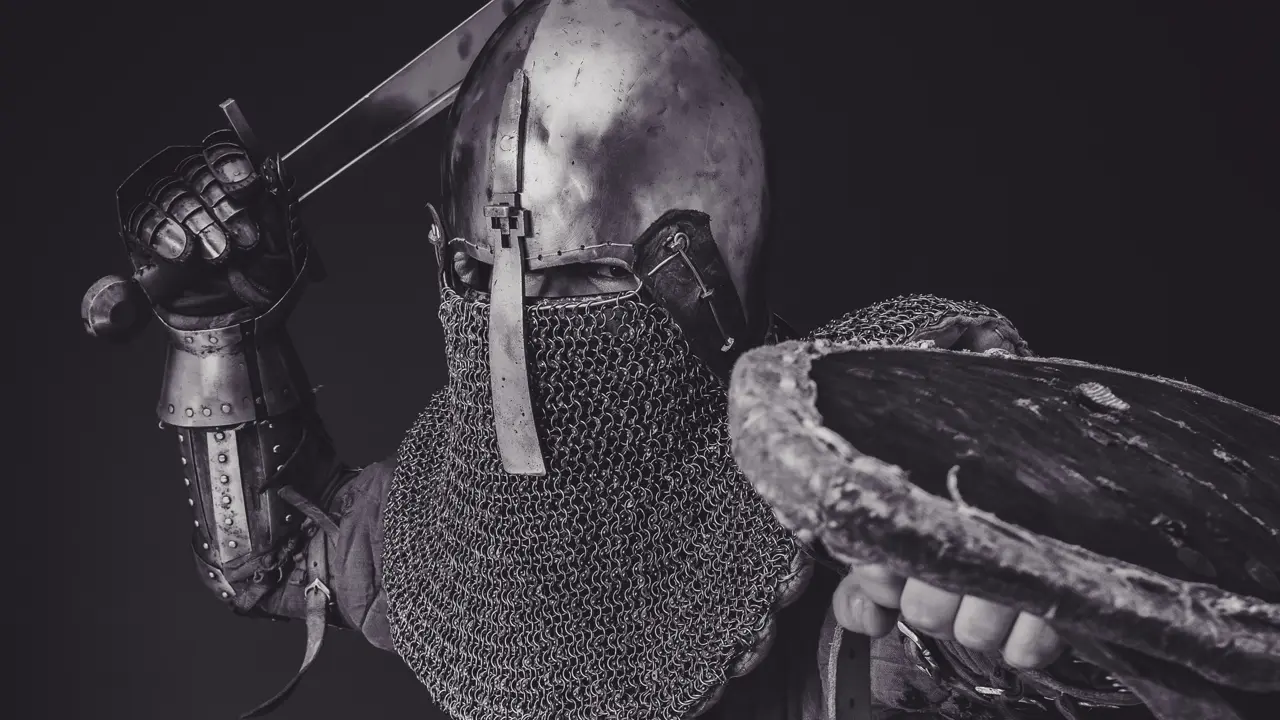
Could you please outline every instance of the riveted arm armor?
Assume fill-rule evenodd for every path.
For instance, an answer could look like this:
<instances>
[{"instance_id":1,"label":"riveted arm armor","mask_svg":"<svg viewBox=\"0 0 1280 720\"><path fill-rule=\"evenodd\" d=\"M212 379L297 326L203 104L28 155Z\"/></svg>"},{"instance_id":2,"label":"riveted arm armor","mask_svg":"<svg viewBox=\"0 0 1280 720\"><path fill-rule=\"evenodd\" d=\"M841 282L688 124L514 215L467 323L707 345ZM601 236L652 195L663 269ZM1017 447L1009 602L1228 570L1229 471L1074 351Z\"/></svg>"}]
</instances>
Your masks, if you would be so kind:
<instances>
[{"instance_id":1,"label":"riveted arm armor","mask_svg":"<svg viewBox=\"0 0 1280 720\"><path fill-rule=\"evenodd\" d=\"M319 652L326 625L351 626L332 595L332 562L340 528L332 512L354 501L350 492L339 502L338 495L359 473L340 464L316 411L313 392L286 330L286 322L309 279L319 276L318 260L301 231L288 181L276 158L256 159L234 132L222 131L210 135L201 146L175 146L160 152L131 175L117 191L120 233L135 273L130 277L109 276L92 285L81 304L86 330L95 336L120 340L132 335L148 315L159 318L167 338L167 358L157 412L163 428L176 432L192 516L192 548L200 578L211 591L236 613L248 616L305 619L308 645L299 671L283 691L245 717L265 714L285 699ZM343 589L370 579L358 573L356 578L337 578Z\"/></svg>"},{"instance_id":2,"label":"riveted arm armor","mask_svg":"<svg viewBox=\"0 0 1280 720\"><path fill-rule=\"evenodd\" d=\"M205 585L239 614L281 617L305 617L305 588L310 582L305 563L309 538L333 525L324 513L343 476L331 443L315 411L311 390L283 323L300 288L296 284L274 308L259 318L217 329L184 331L165 326L169 339L164 381L157 411L162 424L176 429L180 442L182 469L193 513L193 553Z\"/></svg>"}]
</instances>

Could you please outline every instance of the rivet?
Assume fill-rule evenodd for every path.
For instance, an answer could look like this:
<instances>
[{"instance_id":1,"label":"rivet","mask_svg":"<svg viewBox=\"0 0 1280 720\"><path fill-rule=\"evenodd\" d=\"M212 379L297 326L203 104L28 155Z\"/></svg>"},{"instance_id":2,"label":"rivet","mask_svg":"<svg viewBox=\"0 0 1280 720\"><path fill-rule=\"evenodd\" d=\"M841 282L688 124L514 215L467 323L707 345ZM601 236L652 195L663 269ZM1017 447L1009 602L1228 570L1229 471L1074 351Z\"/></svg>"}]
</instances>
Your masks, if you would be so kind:
<instances>
[{"instance_id":1,"label":"rivet","mask_svg":"<svg viewBox=\"0 0 1280 720\"><path fill-rule=\"evenodd\" d=\"M224 521L224 524L229 526L233 524L234 520L230 517L226 517Z\"/></svg>"},{"instance_id":2,"label":"rivet","mask_svg":"<svg viewBox=\"0 0 1280 720\"><path fill-rule=\"evenodd\" d=\"M184 482L186 486L190 486L190 479L186 477L184 477Z\"/></svg>"},{"instance_id":3,"label":"rivet","mask_svg":"<svg viewBox=\"0 0 1280 720\"><path fill-rule=\"evenodd\" d=\"M220 441L225 440L225 432L220 431L215 434L215 440Z\"/></svg>"},{"instance_id":4,"label":"rivet","mask_svg":"<svg viewBox=\"0 0 1280 720\"><path fill-rule=\"evenodd\" d=\"M283 465L278 465L275 470L275 472L279 473L279 472L283 471L284 467Z\"/></svg>"},{"instance_id":5,"label":"rivet","mask_svg":"<svg viewBox=\"0 0 1280 720\"><path fill-rule=\"evenodd\" d=\"M262 397L258 397L256 398L255 399L255 403L261 406L264 402Z\"/></svg>"},{"instance_id":6,"label":"rivet","mask_svg":"<svg viewBox=\"0 0 1280 720\"><path fill-rule=\"evenodd\" d=\"M187 417L193 417L194 415L194 410L191 408L186 408L184 412Z\"/></svg>"},{"instance_id":7,"label":"rivet","mask_svg":"<svg viewBox=\"0 0 1280 720\"><path fill-rule=\"evenodd\" d=\"M171 413L175 412L175 406L172 404L168 404L167 407L168 412Z\"/></svg>"},{"instance_id":8,"label":"rivet","mask_svg":"<svg viewBox=\"0 0 1280 720\"><path fill-rule=\"evenodd\" d=\"M238 543L234 540L230 540L228 543L229 547L234 548L238 547Z\"/></svg>"},{"instance_id":9,"label":"rivet","mask_svg":"<svg viewBox=\"0 0 1280 720\"><path fill-rule=\"evenodd\" d=\"M180 460L182 465L186 465L187 464L187 460L185 457L181 457Z\"/></svg>"},{"instance_id":10,"label":"rivet","mask_svg":"<svg viewBox=\"0 0 1280 720\"><path fill-rule=\"evenodd\" d=\"M189 344L193 342L194 338L188 336L184 338L184 342L188 343Z\"/></svg>"},{"instance_id":11,"label":"rivet","mask_svg":"<svg viewBox=\"0 0 1280 720\"><path fill-rule=\"evenodd\" d=\"M212 579L216 578L216 576L214 572L209 572L208 575L208 577Z\"/></svg>"},{"instance_id":12,"label":"rivet","mask_svg":"<svg viewBox=\"0 0 1280 720\"><path fill-rule=\"evenodd\" d=\"M216 335L209 335L208 338L208 342L211 344L217 344L219 341Z\"/></svg>"},{"instance_id":13,"label":"rivet","mask_svg":"<svg viewBox=\"0 0 1280 720\"><path fill-rule=\"evenodd\" d=\"M219 477L221 483L225 484L229 483L230 478L229 477L229 476L224 474Z\"/></svg>"},{"instance_id":14,"label":"rivet","mask_svg":"<svg viewBox=\"0 0 1280 720\"><path fill-rule=\"evenodd\" d=\"M158 422L158 428L162 430L166 429L165 428L165 425L162 420L161 422Z\"/></svg>"},{"instance_id":15,"label":"rivet","mask_svg":"<svg viewBox=\"0 0 1280 720\"><path fill-rule=\"evenodd\" d=\"M207 417L212 415L212 411L210 408L206 407L202 407L201 411L203 415Z\"/></svg>"},{"instance_id":16,"label":"rivet","mask_svg":"<svg viewBox=\"0 0 1280 720\"><path fill-rule=\"evenodd\" d=\"M227 455L223 453L219 453L217 457L217 462L223 463L227 462Z\"/></svg>"},{"instance_id":17,"label":"rivet","mask_svg":"<svg viewBox=\"0 0 1280 720\"><path fill-rule=\"evenodd\" d=\"M189 505L193 507L194 505L194 501L192 498L188 498Z\"/></svg>"},{"instance_id":18,"label":"rivet","mask_svg":"<svg viewBox=\"0 0 1280 720\"><path fill-rule=\"evenodd\" d=\"M194 521L194 526L198 528L199 526L200 528L200 522L197 520Z\"/></svg>"},{"instance_id":19,"label":"rivet","mask_svg":"<svg viewBox=\"0 0 1280 720\"><path fill-rule=\"evenodd\" d=\"M228 592L224 591L221 593L221 597L225 599L229 597L229 596Z\"/></svg>"},{"instance_id":20,"label":"rivet","mask_svg":"<svg viewBox=\"0 0 1280 720\"><path fill-rule=\"evenodd\" d=\"M267 429L274 429L274 426L272 422L268 422L267 425Z\"/></svg>"},{"instance_id":21,"label":"rivet","mask_svg":"<svg viewBox=\"0 0 1280 720\"><path fill-rule=\"evenodd\" d=\"M233 407L228 403L222 403L221 408L222 412L226 413L230 413Z\"/></svg>"},{"instance_id":22,"label":"rivet","mask_svg":"<svg viewBox=\"0 0 1280 720\"><path fill-rule=\"evenodd\" d=\"M275 453L279 453L281 450L281 446L277 444L277 445L273 446L272 451Z\"/></svg>"},{"instance_id":23,"label":"rivet","mask_svg":"<svg viewBox=\"0 0 1280 720\"><path fill-rule=\"evenodd\" d=\"M209 548L209 544L207 543L202 543L202 548L206 550L210 549Z\"/></svg>"},{"instance_id":24,"label":"rivet","mask_svg":"<svg viewBox=\"0 0 1280 720\"><path fill-rule=\"evenodd\" d=\"M230 505L232 502L232 498L229 496L223 496L222 500L222 504L225 505Z\"/></svg>"},{"instance_id":25,"label":"rivet","mask_svg":"<svg viewBox=\"0 0 1280 720\"><path fill-rule=\"evenodd\" d=\"M283 521L287 523L291 521L291 514L286 514Z\"/></svg>"},{"instance_id":26,"label":"rivet","mask_svg":"<svg viewBox=\"0 0 1280 720\"><path fill-rule=\"evenodd\" d=\"M183 434L180 431L178 434L178 439L180 443L184 442L185 439Z\"/></svg>"}]
</instances>

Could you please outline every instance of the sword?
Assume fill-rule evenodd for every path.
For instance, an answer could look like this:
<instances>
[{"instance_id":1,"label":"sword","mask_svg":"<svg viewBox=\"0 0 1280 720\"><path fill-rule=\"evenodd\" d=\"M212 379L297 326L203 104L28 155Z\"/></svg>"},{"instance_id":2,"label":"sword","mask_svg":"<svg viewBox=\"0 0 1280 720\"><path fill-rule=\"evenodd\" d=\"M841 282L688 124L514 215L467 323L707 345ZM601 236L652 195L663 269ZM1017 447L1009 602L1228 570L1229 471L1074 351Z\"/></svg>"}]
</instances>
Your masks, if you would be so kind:
<instances>
[{"instance_id":1,"label":"sword","mask_svg":"<svg viewBox=\"0 0 1280 720\"><path fill-rule=\"evenodd\" d=\"M297 203L302 204L328 183L377 151L396 143L451 105L476 55L505 19L518 7L519 0L489 0L467 19L288 152L278 157L267 149L250 126L236 100L228 98L219 106L257 167L269 158L276 158L294 179L293 188ZM81 314L84 327L91 336L122 340L132 336L148 320L147 301L135 274L131 279L113 274L101 278L90 287L82 299ZM319 264L313 252L313 267Z\"/></svg>"},{"instance_id":2,"label":"sword","mask_svg":"<svg viewBox=\"0 0 1280 720\"><path fill-rule=\"evenodd\" d=\"M518 0L491 0L451 31L280 158L295 180L296 202L302 203L334 179L369 156L403 138L451 105L475 56L502 23L517 8ZM252 157L259 161L268 156L234 99L229 99L220 104L226 118Z\"/></svg>"}]
</instances>

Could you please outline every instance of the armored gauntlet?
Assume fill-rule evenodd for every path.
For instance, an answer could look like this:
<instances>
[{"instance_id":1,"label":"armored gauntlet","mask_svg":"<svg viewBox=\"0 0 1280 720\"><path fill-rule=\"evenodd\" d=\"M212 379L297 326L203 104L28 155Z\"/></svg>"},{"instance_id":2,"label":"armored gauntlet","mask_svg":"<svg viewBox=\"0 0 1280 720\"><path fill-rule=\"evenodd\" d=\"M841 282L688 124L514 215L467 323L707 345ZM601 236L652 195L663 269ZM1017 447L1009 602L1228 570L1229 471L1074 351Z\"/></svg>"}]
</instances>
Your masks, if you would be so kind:
<instances>
[{"instance_id":1,"label":"armored gauntlet","mask_svg":"<svg viewBox=\"0 0 1280 720\"><path fill-rule=\"evenodd\" d=\"M200 576L206 586L238 613L279 617L306 617L308 594L323 593L327 609L323 530L337 530L324 511L342 478L330 441L315 413L311 389L290 341L285 325L314 264L297 224L287 182L273 160L258 165L232 132L212 134L202 146L172 147L158 154L131 175L118 191L120 232L134 269L132 278L106 277L89 289L81 309L89 333L121 339L154 313L168 337L167 360L157 411L162 427L176 430L193 519L193 549Z\"/></svg>"}]
</instances>

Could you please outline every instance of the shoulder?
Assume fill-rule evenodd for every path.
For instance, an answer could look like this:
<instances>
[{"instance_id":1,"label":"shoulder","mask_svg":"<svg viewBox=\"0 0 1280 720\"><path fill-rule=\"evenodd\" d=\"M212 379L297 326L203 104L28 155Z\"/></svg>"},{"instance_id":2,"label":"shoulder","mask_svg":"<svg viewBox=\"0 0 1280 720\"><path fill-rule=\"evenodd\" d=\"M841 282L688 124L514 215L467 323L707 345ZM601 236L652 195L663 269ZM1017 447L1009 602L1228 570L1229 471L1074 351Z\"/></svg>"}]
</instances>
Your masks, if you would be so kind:
<instances>
[{"instance_id":1,"label":"shoulder","mask_svg":"<svg viewBox=\"0 0 1280 720\"><path fill-rule=\"evenodd\" d=\"M1012 322L1001 313L981 303L943 298L931 295L909 295L886 300L834 319L807 335L805 339L814 340L822 339L840 343L853 342L871 344L895 345L923 343L945 349L984 351L997 348L1022 356L1033 355L1028 345Z\"/></svg>"}]
</instances>

